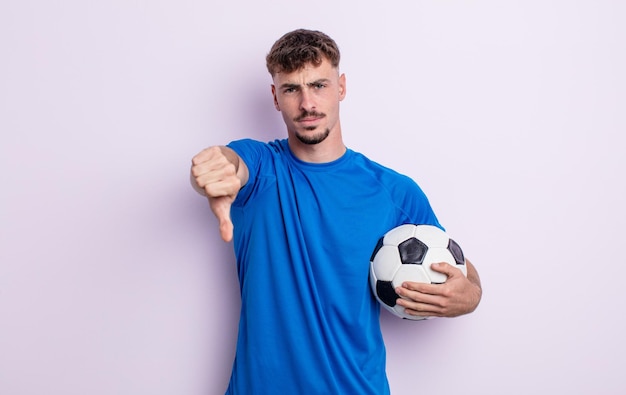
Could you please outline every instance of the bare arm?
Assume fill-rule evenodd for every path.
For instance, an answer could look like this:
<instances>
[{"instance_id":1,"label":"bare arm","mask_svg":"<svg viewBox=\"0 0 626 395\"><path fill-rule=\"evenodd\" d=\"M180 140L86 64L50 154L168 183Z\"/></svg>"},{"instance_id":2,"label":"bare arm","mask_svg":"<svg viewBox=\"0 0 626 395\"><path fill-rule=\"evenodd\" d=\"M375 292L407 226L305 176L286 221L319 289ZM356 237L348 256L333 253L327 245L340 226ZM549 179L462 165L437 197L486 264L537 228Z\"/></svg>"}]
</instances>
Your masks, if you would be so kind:
<instances>
[{"instance_id":1,"label":"bare arm","mask_svg":"<svg viewBox=\"0 0 626 395\"><path fill-rule=\"evenodd\" d=\"M476 302L479 302L482 296L482 287L479 275L475 267L470 261L466 259L467 275L468 280L469 280L477 287L478 295L478 301Z\"/></svg>"}]
</instances>

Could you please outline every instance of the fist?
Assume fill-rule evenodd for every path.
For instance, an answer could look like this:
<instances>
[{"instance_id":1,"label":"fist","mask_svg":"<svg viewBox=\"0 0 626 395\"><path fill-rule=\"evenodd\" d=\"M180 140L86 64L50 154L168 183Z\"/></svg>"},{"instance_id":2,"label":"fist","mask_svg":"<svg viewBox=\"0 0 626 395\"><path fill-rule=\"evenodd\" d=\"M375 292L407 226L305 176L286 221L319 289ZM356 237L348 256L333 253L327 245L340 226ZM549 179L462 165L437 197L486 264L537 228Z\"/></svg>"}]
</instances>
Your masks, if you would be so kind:
<instances>
[{"instance_id":1,"label":"fist","mask_svg":"<svg viewBox=\"0 0 626 395\"><path fill-rule=\"evenodd\" d=\"M234 199L242 185L241 181L237 174L239 159L235 152L225 147L215 146L204 150L192 158L191 175L199 192L203 192L208 198L230 196Z\"/></svg>"}]
</instances>

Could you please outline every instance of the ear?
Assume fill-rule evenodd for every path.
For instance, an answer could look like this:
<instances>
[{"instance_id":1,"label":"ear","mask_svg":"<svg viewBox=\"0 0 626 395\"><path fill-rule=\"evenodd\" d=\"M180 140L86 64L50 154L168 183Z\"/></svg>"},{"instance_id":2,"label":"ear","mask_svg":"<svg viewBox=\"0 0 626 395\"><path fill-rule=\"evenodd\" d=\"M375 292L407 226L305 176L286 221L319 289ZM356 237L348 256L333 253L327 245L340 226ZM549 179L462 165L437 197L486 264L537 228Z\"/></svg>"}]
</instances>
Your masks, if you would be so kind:
<instances>
[{"instance_id":1,"label":"ear","mask_svg":"<svg viewBox=\"0 0 626 395\"><path fill-rule=\"evenodd\" d=\"M341 74L341 75L339 78L339 100L341 101L345 98L346 94L346 79L345 74Z\"/></svg>"},{"instance_id":2,"label":"ear","mask_svg":"<svg viewBox=\"0 0 626 395\"><path fill-rule=\"evenodd\" d=\"M280 109L277 98L276 94L276 90L275 85L272 84L271 87L272 96L273 96L274 105L277 111L280 111Z\"/></svg>"}]
</instances>

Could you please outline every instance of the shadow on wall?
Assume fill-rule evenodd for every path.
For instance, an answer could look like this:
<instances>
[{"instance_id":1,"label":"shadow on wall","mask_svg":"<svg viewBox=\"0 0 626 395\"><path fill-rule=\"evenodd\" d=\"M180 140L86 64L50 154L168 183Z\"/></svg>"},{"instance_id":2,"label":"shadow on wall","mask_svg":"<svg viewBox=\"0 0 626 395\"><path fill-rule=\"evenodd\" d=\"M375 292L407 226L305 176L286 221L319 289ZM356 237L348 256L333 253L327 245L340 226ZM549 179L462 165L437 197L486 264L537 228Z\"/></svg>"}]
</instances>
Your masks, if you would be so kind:
<instances>
[{"instance_id":1,"label":"shadow on wall","mask_svg":"<svg viewBox=\"0 0 626 395\"><path fill-rule=\"evenodd\" d=\"M221 239L217 220L211 212L207 199L199 195L189 187L189 192L179 203L182 208L180 215L187 230L186 233L190 239L188 248L192 249L197 272L205 279L199 281L204 284L205 291L201 293L202 300L198 302L199 309L196 316L196 325L204 329L196 340L202 349L201 354L203 369L207 372L202 376L207 379L203 384L206 393L223 393L230 377L232 362L234 358L240 307L239 287L232 243L226 243Z\"/></svg>"},{"instance_id":2,"label":"shadow on wall","mask_svg":"<svg viewBox=\"0 0 626 395\"><path fill-rule=\"evenodd\" d=\"M262 141L270 141L278 139L286 138L287 134L285 126L280 112L275 109L271 92L271 79L269 75L261 77L255 75L246 85L251 88L251 94L246 96L242 107L246 115L237 121L241 123L241 130L250 138Z\"/></svg>"}]
</instances>

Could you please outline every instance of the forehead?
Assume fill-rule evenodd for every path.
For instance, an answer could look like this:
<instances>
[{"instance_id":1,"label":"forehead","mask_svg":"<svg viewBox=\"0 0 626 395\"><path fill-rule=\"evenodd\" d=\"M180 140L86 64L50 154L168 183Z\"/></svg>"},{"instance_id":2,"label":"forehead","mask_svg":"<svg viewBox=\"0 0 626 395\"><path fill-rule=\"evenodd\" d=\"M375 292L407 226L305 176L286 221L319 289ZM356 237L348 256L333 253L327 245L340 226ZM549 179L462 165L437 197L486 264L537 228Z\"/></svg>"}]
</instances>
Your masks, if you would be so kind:
<instances>
[{"instance_id":1,"label":"forehead","mask_svg":"<svg viewBox=\"0 0 626 395\"><path fill-rule=\"evenodd\" d=\"M278 86L284 84L305 84L319 80L334 80L338 78L339 72L328 60L324 59L320 65L315 65L312 63L307 63L306 65L299 69L290 73L282 72L276 73L273 78L274 84Z\"/></svg>"}]
</instances>

